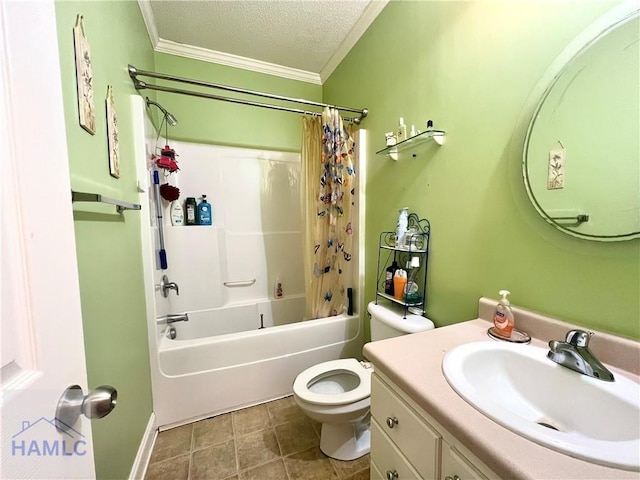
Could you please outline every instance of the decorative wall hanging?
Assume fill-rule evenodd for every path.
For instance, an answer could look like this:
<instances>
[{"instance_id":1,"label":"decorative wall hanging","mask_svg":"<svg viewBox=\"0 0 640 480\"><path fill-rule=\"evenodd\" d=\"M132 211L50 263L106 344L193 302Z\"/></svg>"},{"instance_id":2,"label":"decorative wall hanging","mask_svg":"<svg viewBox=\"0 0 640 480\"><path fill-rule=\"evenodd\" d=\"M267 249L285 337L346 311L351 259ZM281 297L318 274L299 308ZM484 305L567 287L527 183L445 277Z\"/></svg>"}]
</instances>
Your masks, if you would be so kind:
<instances>
[{"instance_id":1,"label":"decorative wall hanging","mask_svg":"<svg viewBox=\"0 0 640 480\"><path fill-rule=\"evenodd\" d=\"M119 145L118 138L117 117L112 86L108 86L106 101L107 135L109 158L109 165L110 175L116 178L120 177Z\"/></svg>"},{"instance_id":2,"label":"decorative wall hanging","mask_svg":"<svg viewBox=\"0 0 640 480\"><path fill-rule=\"evenodd\" d=\"M77 88L79 119L80 126L94 136L96 127L95 110L93 90L93 79L89 45L85 35L83 23L83 16L78 13L74 30L74 41L77 82Z\"/></svg>"}]
</instances>

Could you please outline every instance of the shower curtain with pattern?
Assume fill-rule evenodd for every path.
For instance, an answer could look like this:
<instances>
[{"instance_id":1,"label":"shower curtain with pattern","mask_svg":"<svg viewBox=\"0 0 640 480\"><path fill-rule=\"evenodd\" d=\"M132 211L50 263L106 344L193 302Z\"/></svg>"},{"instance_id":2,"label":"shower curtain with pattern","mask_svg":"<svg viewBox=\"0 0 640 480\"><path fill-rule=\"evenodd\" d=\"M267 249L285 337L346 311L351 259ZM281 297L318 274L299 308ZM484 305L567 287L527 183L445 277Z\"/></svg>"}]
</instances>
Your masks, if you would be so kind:
<instances>
[{"instance_id":1,"label":"shower curtain with pattern","mask_svg":"<svg viewBox=\"0 0 640 480\"><path fill-rule=\"evenodd\" d=\"M352 212L355 201L355 173L353 159L355 144L350 129L345 129L342 119L337 109L325 108L321 117L303 117L302 168L301 197L302 201L305 281L306 293L306 319L312 319L333 316L346 312L348 307L347 289L352 281Z\"/></svg>"}]
</instances>

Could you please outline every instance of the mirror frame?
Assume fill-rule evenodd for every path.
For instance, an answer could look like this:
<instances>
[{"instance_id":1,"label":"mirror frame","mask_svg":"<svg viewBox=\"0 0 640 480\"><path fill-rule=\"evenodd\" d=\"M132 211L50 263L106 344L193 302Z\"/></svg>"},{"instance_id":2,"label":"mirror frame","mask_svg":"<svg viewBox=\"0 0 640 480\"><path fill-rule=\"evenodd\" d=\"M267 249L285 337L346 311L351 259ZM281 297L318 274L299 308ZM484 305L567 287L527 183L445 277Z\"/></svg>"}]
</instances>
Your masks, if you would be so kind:
<instances>
[{"instance_id":1,"label":"mirror frame","mask_svg":"<svg viewBox=\"0 0 640 480\"><path fill-rule=\"evenodd\" d=\"M568 45L554 61L538 83L531 96L535 107L528 123L522 154L522 174L528 198L538 213L545 221L561 231L575 237L590 240L609 242L629 240L640 238L640 231L617 235L597 235L581 233L553 220L545 211L536 199L529 181L527 170L527 155L531 134L537 117L544 103L551 91L564 73L569 69L574 59L582 55L594 44L609 33L636 17L640 16L640 8L637 2L629 1L615 7L604 14L581 33Z\"/></svg>"}]
</instances>

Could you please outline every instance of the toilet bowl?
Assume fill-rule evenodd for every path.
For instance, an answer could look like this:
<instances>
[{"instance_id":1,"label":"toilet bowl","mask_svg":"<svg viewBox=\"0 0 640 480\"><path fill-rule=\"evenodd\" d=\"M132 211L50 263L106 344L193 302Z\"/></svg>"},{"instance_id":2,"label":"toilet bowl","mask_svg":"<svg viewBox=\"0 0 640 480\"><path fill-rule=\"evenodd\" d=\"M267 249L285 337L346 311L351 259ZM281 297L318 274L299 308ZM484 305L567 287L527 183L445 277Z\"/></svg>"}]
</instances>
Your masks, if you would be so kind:
<instances>
[{"instance_id":1,"label":"toilet bowl","mask_svg":"<svg viewBox=\"0 0 640 480\"><path fill-rule=\"evenodd\" d=\"M372 366L365 362L360 362L353 358L348 358L320 363L309 368L298 375L293 384L294 399L307 416L323 424L322 425L320 448L327 456L340 460L352 460L367 454L370 448L369 416Z\"/></svg>"},{"instance_id":2,"label":"toilet bowl","mask_svg":"<svg viewBox=\"0 0 640 480\"><path fill-rule=\"evenodd\" d=\"M308 417L322 423L320 448L327 456L340 460L353 460L370 452L370 401L372 365L351 358L325 362L313 366L300 373L293 383L293 392L295 401ZM392 304L371 302L368 307L371 318L371 336L374 341L427 330L434 328L433 322L423 316L415 315L406 315L405 311Z\"/></svg>"}]
</instances>

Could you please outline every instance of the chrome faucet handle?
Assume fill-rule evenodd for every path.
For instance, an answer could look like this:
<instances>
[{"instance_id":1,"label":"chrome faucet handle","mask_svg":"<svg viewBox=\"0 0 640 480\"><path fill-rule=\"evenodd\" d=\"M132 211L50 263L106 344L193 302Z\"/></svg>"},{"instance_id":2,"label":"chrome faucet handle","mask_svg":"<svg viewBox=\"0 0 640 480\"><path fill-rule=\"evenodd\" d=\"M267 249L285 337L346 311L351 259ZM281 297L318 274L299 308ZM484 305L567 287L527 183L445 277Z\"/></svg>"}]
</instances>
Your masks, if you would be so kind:
<instances>
[{"instance_id":1,"label":"chrome faucet handle","mask_svg":"<svg viewBox=\"0 0 640 480\"><path fill-rule=\"evenodd\" d=\"M160 281L159 288L164 298L168 298L169 290L175 290L177 295L179 295L179 289L178 285L174 282L169 282L167 275L163 275Z\"/></svg>"},{"instance_id":2,"label":"chrome faucet handle","mask_svg":"<svg viewBox=\"0 0 640 480\"><path fill-rule=\"evenodd\" d=\"M589 342L590 338L594 335L594 332L589 332L581 330L575 329L577 330L571 330L567 333L565 341L570 344L577 347L588 347Z\"/></svg>"}]
</instances>

